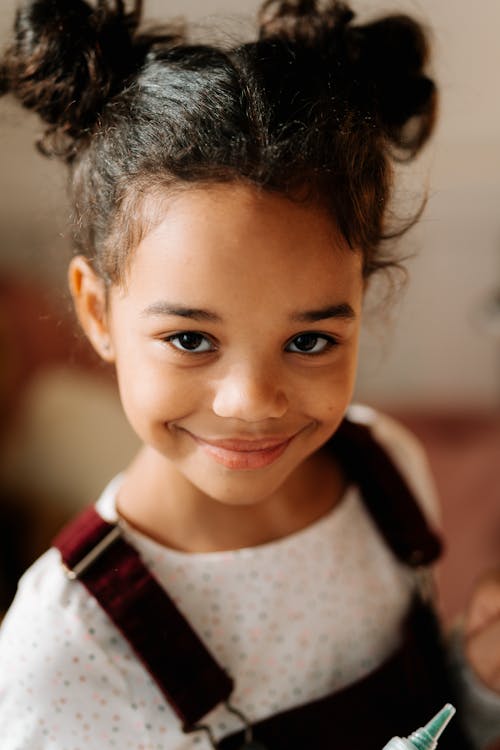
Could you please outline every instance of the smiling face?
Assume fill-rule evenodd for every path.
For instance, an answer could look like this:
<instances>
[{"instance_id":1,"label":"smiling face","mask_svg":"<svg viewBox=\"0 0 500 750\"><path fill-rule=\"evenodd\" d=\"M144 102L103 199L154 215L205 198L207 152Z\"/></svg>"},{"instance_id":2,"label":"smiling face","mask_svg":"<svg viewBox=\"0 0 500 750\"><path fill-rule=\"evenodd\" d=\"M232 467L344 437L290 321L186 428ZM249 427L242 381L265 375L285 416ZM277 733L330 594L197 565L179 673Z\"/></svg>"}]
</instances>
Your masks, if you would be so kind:
<instances>
[{"instance_id":1,"label":"smiling face","mask_svg":"<svg viewBox=\"0 0 500 750\"><path fill-rule=\"evenodd\" d=\"M109 358L115 362L121 397L127 418L150 452L149 468L169 481L174 480L188 491L232 505L256 503L286 491L287 484L297 479L311 458L336 430L351 398L355 377L363 291L361 255L349 249L339 237L331 219L318 207L293 202L284 197L241 185L225 184L187 190L167 200L162 220L140 243L130 262L126 285L111 287L101 337L109 337Z\"/></svg>"}]
</instances>

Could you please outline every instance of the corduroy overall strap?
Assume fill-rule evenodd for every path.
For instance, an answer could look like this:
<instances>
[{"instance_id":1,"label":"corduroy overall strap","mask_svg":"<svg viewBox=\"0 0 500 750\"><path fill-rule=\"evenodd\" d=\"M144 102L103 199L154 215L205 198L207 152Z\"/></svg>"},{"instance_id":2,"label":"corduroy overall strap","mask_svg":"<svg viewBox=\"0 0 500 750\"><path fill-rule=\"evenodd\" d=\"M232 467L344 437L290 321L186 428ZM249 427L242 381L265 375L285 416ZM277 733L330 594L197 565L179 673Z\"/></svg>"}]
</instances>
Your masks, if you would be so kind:
<instances>
[{"instance_id":1,"label":"corduroy overall strap","mask_svg":"<svg viewBox=\"0 0 500 750\"><path fill-rule=\"evenodd\" d=\"M438 559L442 551L442 543L440 538L430 527L413 493L389 456L372 434L369 426L344 419L338 430L329 442L333 454L340 463L348 478L358 485L366 507L390 548L401 561L413 567L430 564Z\"/></svg>"},{"instance_id":2,"label":"corduroy overall strap","mask_svg":"<svg viewBox=\"0 0 500 750\"><path fill-rule=\"evenodd\" d=\"M137 552L122 536L118 526L105 522L91 506L64 528L52 544L59 549L70 578L78 578L99 603L133 648L185 726L190 727L219 703L227 699L234 688L232 680L214 659L165 591L147 569Z\"/></svg>"}]
</instances>

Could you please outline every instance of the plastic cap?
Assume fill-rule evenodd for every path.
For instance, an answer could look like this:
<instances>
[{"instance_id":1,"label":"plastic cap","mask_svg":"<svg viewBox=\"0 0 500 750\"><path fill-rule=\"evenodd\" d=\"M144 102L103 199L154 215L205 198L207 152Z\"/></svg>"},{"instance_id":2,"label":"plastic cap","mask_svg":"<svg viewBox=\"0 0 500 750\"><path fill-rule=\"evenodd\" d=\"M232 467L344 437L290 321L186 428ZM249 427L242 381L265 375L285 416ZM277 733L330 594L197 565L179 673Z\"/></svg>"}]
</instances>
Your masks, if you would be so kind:
<instances>
[{"instance_id":1,"label":"plastic cap","mask_svg":"<svg viewBox=\"0 0 500 750\"><path fill-rule=\"evenodd\" d=\"M437 744L439 738L448 724L455 712L454 706L448 703L423 727L412 733L408 739L414 746L418 750L434 750Z\"/></svg>"}]
</instances>

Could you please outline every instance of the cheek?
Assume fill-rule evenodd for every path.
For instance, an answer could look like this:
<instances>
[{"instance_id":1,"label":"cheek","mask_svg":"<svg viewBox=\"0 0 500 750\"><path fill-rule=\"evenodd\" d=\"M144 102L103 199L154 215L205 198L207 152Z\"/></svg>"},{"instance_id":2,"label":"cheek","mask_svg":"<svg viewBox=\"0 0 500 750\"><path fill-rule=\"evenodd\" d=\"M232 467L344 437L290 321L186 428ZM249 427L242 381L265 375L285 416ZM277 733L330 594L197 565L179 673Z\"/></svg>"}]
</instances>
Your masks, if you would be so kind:
<instances>
[{"instance_id":1,"label":"cheek","mask_svg":"<svg viewBox=\"0 0 500 750\"><path fill-rule=\"evenodd\" d=\"M124 410L132 425L145 425L149 423L165 423L180 418L191 411L195 406L200 394L200 389L181 373L165 372L164 368L157 366L141 368L139 364L123 367L119 361L117 367L117 376L121 399Z\"/></svg>"},{"instance_id":2,"label":"cheek","mask_svg":"<svg viewBox=\"0 0 500 750\"><path fill-rule=\"evenodd\" d=\"M344 412L351 401L355 382L355 366L333 370L323 377L315 379L311 379L304 394L306 410L320 422L336 421Z\"/></svg>"}]
</instances>

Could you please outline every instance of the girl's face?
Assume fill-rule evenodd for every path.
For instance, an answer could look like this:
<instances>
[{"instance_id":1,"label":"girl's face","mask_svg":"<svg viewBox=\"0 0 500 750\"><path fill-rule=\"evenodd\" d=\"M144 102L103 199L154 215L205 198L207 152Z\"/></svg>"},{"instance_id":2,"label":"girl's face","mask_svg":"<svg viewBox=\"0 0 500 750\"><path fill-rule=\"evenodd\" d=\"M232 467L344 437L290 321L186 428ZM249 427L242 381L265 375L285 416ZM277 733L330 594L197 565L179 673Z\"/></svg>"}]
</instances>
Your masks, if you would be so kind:
<instances>
[{"instance_id":1,"label":"girl's face","mask_svg":"<svg viewBox=\"0 0 500 750\"><path fill-rule=\"evenodd\" d=\"M336 430L351 399L355 376L363 291L361 254L347 248L329 217L319 207L291 202L284 197L237 184L224 184L188 190L167 201L161 222L142 240L132 256L126 285L112 287L105 319L111 357L115 362L123 406L133 428L155 455L157 467L192 487L193 491L229 504L252 504L280 492Z\"/></svg>"}]
</instances>

